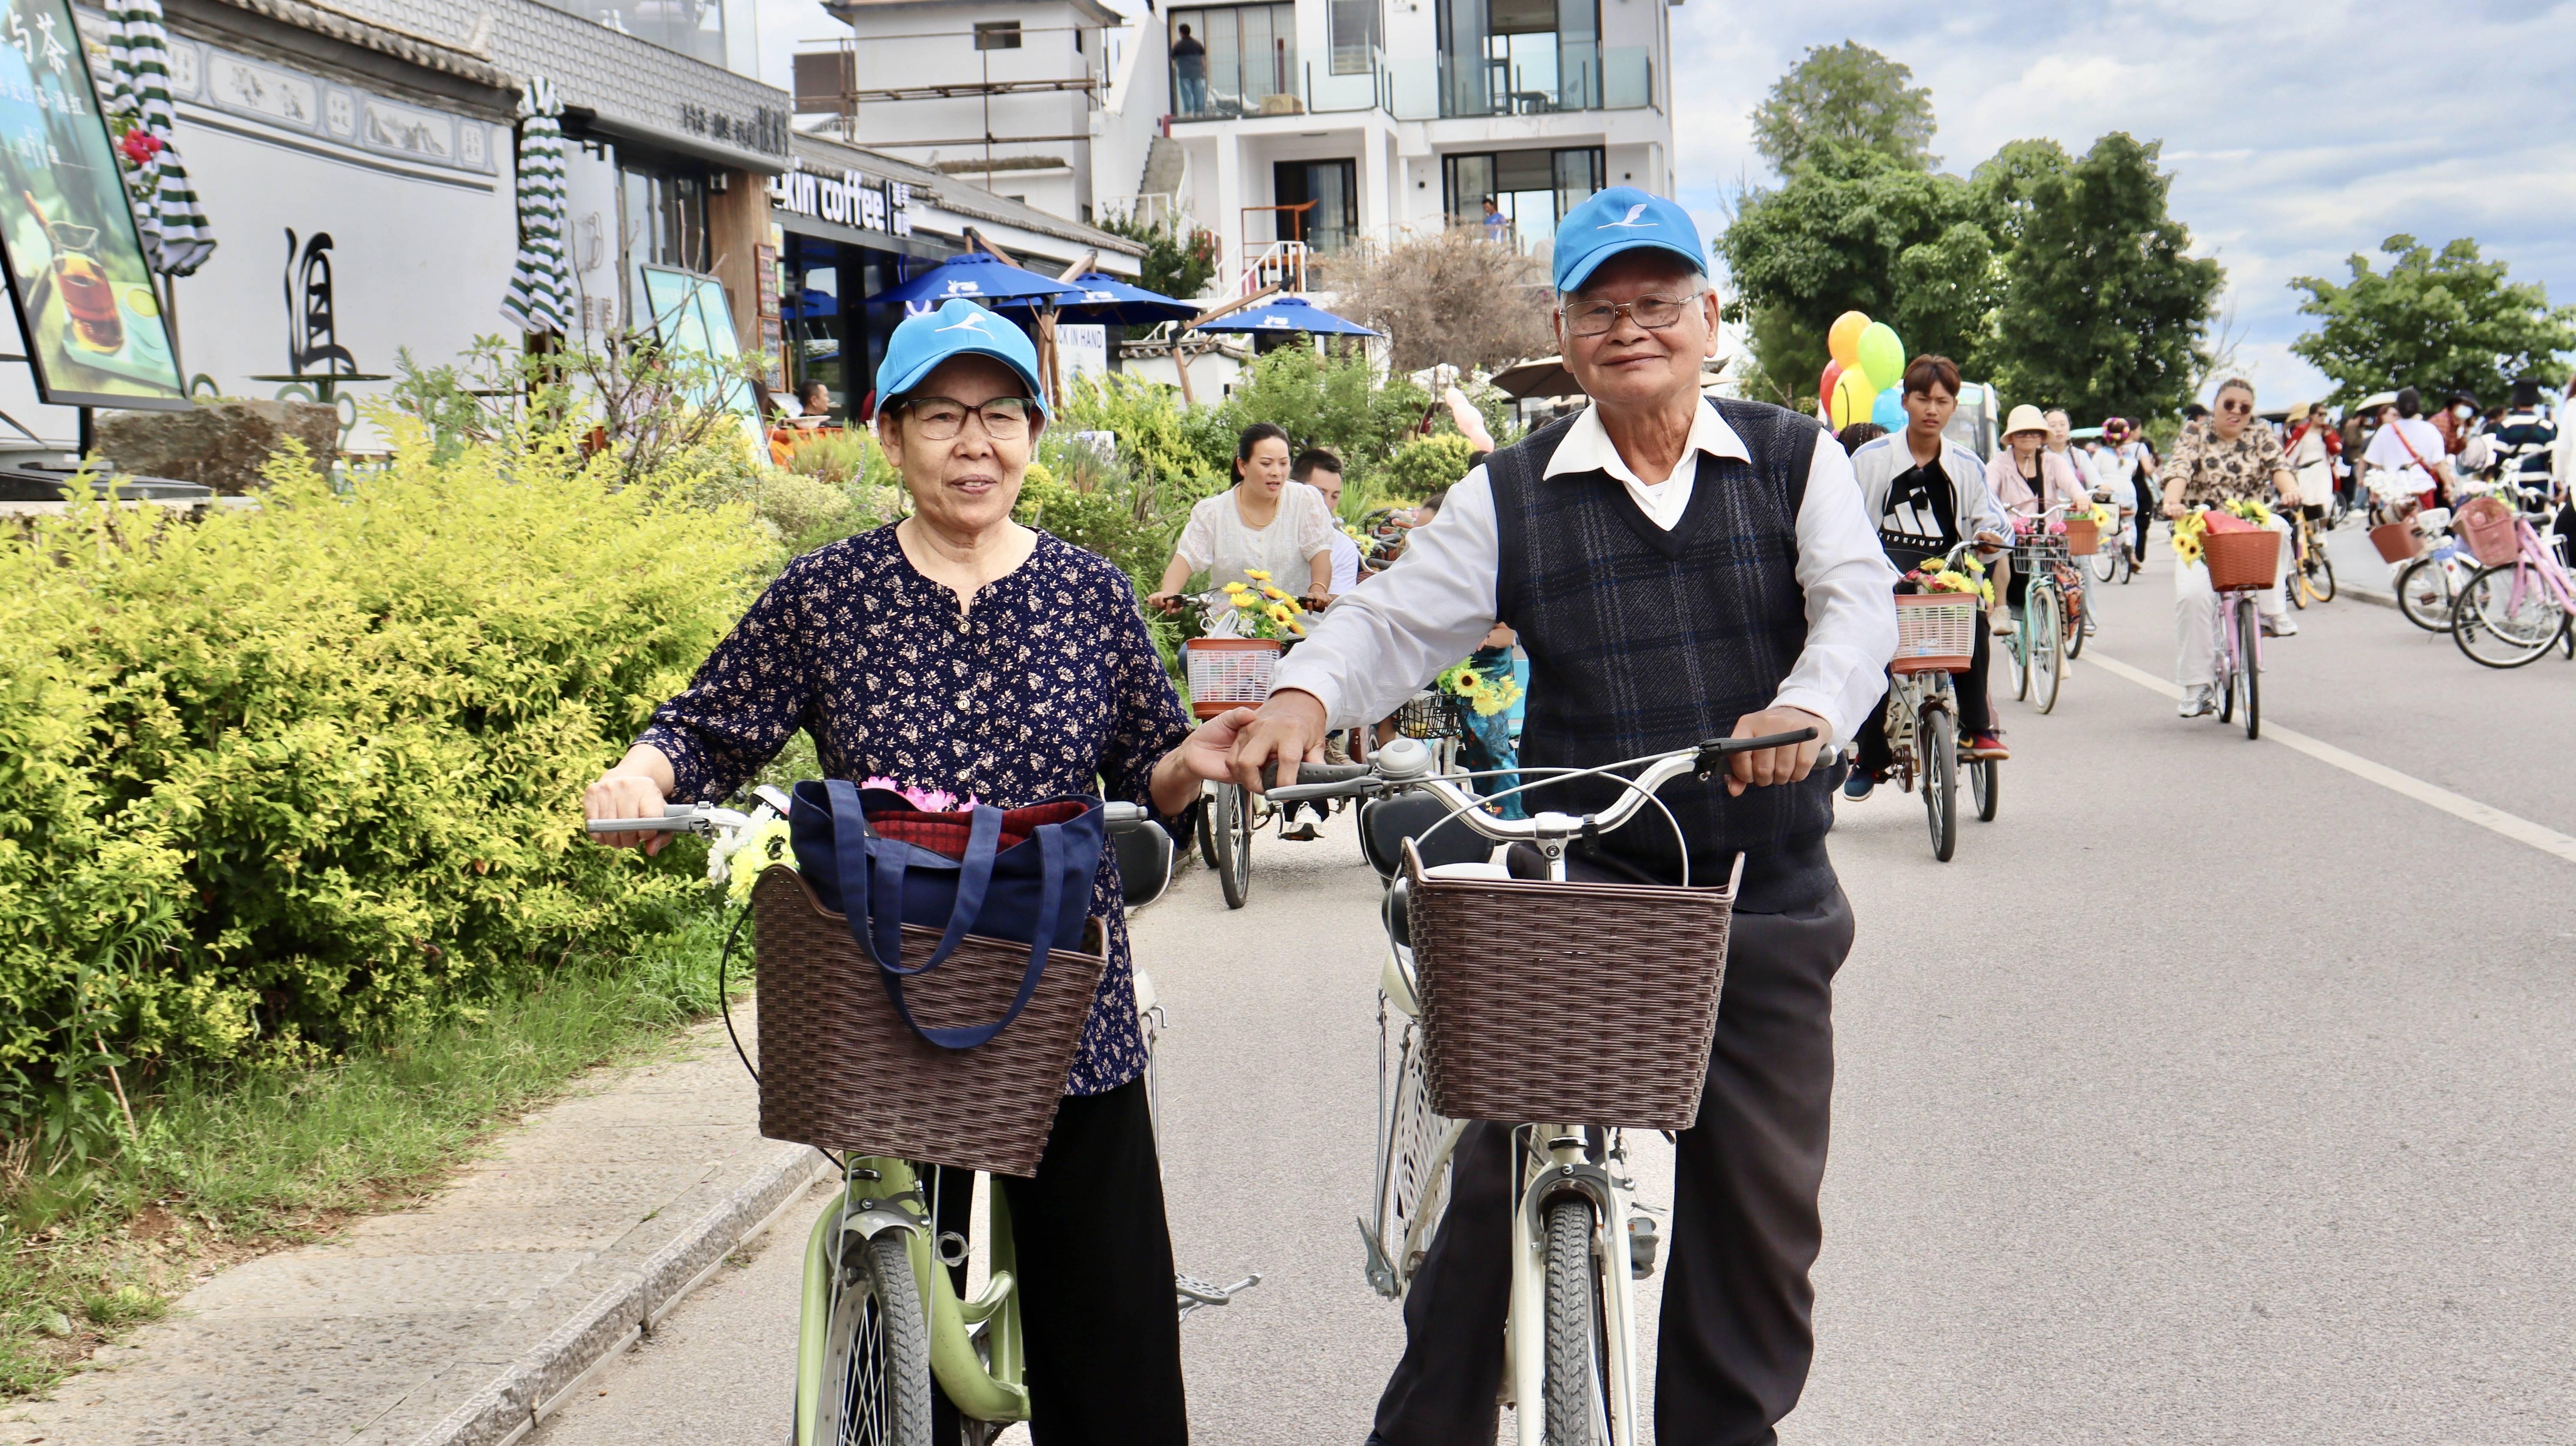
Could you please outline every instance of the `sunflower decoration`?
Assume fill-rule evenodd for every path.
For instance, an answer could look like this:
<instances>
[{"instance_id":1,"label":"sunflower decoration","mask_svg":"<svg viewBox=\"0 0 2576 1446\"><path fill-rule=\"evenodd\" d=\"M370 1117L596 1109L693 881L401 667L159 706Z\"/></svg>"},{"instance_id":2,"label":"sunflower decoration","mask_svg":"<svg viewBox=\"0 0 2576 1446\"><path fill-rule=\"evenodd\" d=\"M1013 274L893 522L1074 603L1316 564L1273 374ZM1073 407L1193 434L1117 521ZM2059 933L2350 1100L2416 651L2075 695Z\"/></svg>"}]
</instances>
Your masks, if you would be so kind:
<instances>
[{"instance_id":1,"label":"sunflower decoration","mask_svg":"<svg viewBox=\"0 0 2576 1446\"><path fill-rule=\"evenodd\" d=\"M1307 634L1303 620L1305 611L1300 601L1274 585L1271 573L1256 569L1245 569L1250 583L1239 581L1226 583L1221 591L1229 608L1234 612L1241 636L1268 639L1302 638Z\"/></svg>"},{"instance_id":2,"label":"sunflower decoration","mask_svg":"<svg viewBox=\"0 0 2576 1446\"><path fill-rule=\"evenodd\" d=\"M2171 525L2172 548L2177 556L2185 565L2199 561L2204 550L2202 540L2207 527L2201 512L2187 511Z\"/></svg>"},{"instance_id":3,"label":"sunflower decoration","mask_svg":"<svg viewBox=\"0 0 2576 1446\"><path fill-rule=\"evenodd\" d=\"M1514 706L1522 697L1523 691L1516 678L1507 671L1489 678L1464 660L1441 672L1435 680L1435 687L1458 698L1474 707L1479 716L1492 716Z\"/></svg>"},{"instance_id":4,"label":"sunflower decoration","mask_svg":"<svg viewBox=\"0 0 2576 1446\"><path fill-rule=\"evenodd\" d=\"M2254 497L2238 497L2228 499L2222 504L2228 512L2240 519L2259 526L2270 527L2275 517L2266 504Z\"/></svg>"},{"instance_id":5,"label":"sunflower decoration","mask_svg":"<svg viewBox=\"0 0 2576 1446\"><path fill-rule=\"evenodd\" d=\"M724 887L728 903L738 905L746 901L759 875L773 864L797 868L788 820L773 816L742 834L729 850L720 844L709 850L709 880Z\"/></svg>"},{"instance_id":6,"label":"sunflower decoration","mask_svg":"<svg viewBox=\"0 0 2576 1446\"><path fill-rule=\"evenodd\" d=\"M1961 593L1979 597L1990 606L1995 599L1991 581L1986 579L1983 564L1972 556L1964 556L1956 569L1939 559L1928 559L1916 569L1905 575L1905 580L1916 585L1917 591L1925 593Z\"/></svg>"}]
</instances>

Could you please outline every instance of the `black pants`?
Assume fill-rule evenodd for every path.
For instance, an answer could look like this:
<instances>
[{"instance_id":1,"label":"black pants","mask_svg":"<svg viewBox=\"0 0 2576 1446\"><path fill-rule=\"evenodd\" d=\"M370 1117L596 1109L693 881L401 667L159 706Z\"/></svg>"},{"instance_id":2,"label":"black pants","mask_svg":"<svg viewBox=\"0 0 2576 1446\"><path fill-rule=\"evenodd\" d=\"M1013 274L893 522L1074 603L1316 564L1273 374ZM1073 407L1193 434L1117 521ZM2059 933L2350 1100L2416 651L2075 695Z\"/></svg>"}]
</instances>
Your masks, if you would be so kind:
<instances>
[{"instance_id":1,"label":"black pants","mask_svg":"<svg viewBox=\"0 0 2576 1446\"><path fill-rule=\"evenodd\" d=\"M1188 1441L1173 1264L1146 1087L1141 1078L1102 1094L1063 1098L1035 1178L995 1177L1006 1195L1017 1254L1034 1446L1127 1446L1131 1443L1177 1446ZM965 1232L971 1209L972 1173L945 1168L939 1172L939 1228ZM941 1395L935 1401L935 1436L954 1439L956 1412ZM964 1268L951 1273L962 1291Z\"/></svg>"},{"instance_id":2,"label":"black pants","mask_svg":"<svg viewBox=\"0 0 2576 1446\"><path fill-rule=\"evenodd\" d=\"M1668 1446L1766 1446L1801 1394L1813 1353L1809 1272L1822 1240L1817 1198L1825 1162L1832 1081L1831 982L1854 938L1851 910L1838 889L1824 904L1798 914L1737 914L1731 928L1727 972L1698 1123L1680 1135L1656 1374L1656 1439ZM1496 1437L1509 1287L1509 1130L1499 1123L1470 1125L1454 1157L1450 1204L1404 1303L1407 1347L1378 1404L1374 1431L1390 1446L1491 1446ZM1597 866L1572 860L1570 877L1609 876Z\"/></svg>"},{"instance_id":3,"label":"black pants","mask_svg":"<svg viewBox=\"0 0 2576 1446\"><path fill-rule=\"evenodd\" d=\"M2133 479L2138 506L2135 516L2136 538L2135 556L2142 562L2145 556L2153 519L2160 514L2161 500L2156 489L2143 474Z\"/></svg>"},{"instance_id":4,"label":"black pants","mask_svg":"<svg viewBox=\"0 0 2576 1446\"><path fill-rule=\"evenodd\" d=\"M1959 731L1964 739L1990 730L1994 726L1988 688L1992 649L1985 615L1980 609L1975 620L1970 669L1956 680ZM1853 764L1873 776L1884 776L1893 762L1884 726L1886 703L1885 693L1872 708L1854 738Z\"/></svg>"}]
</instances>

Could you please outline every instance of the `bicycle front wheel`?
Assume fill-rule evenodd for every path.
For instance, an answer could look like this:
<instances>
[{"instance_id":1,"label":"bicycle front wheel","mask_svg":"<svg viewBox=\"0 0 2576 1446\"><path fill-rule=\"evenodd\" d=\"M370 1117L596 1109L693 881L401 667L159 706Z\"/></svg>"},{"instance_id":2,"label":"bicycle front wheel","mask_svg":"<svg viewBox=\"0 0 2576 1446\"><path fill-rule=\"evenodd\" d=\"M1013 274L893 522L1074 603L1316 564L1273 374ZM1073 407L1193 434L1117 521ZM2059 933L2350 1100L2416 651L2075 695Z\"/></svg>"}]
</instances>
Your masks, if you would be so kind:
<instances>
[{"instance_id":1,"label":"bicycle front wheel","mask_svg":"<svg viewBox=\"0 0 2576 1446\"><path fill-rule=\"evenodd\" d=\"M2107 583L2115 580L2120 560L2124 555L2124 542L2106 538L2104 543L2092 558L2092 571L2099 580Z\"/></svg>"},{"instance_id":2,"label":"bicycle front wheel","mask_svg":"<svg viewBox=\"0 0 2576 1446\"><path fill-rule=\"evenodd\" d=\"M2042 714L2052 712L2062 683L2064 658L2060 598L2054 587L2033 586L2029 594L2024 627L2030 645L2029 695Z\"/></svg>"},{"instance_id":3,"label":"bicycle front wheel","mask_svg":"<svg viewBox=\"0 0 2576 1446\"><path fill-rule=\"evenodd\" d=\"M1219 785L1210 804L1216 856L1216 869L1227 906L1231 909L1241 909L1248 900L1251 840L1254 823L1247 793L1240 785Z\"/></svg>"},{"instance_id":4,"label":"bicycle front wheel","mask_svg":"<svg viewBox=\"0 0 2576 1446\"><path fill-rule=\"evenodd\" d=\"M1999 762L1986 757L1968 760L1967 766L1972 793L1980 821L1991 822L1996 818L1999 805Z\"/></svg>"},{"instance_id":5,"label":"bicycle front wheel","mask_svg":"<svg viewBox=\"0 0 2576 1446\"><path fill-rule=\"evenodd\" d=\"M1197 846L1205 866L1212 870L1218 867L1213 821L1218 806L1213 795L1203 796L1198 812L1195 831Z\"/></svg>"},{"instance_id":6,"label":"bicycle front wheel","mask_svg":"<svg viewBox=\"0 0 2576 1446\"><path fill-rule=\"evenodd\" d=\"M2259 676L2259 620L2254 594L2241 594L2237 602L2239 656L2232 682L2241 688L2244 730L2249 740L2258 738L2260 725Z\"/></svg>"},{"instance_id":7,"label":"bicycle front wheel","mask_svg":"<svg viewBox=\"0 0 2576 1446\"><path fill-rule=\"evenodd\" d=\"M814 1440L836 1446L933 1446L932 1387L927 1327L904 1238L896 1231L846 1245L827 1329L822 1397Z\"/></svg>"},{"instance_id":8,"label":"bicycle front wheel","mask_svg":"<svg viewBox=\"0 0 2576 1446\"><path fill-rule=\"evenodd\" d=\"M2308 566L2308 583L2319 602L2332 602L2336 595L2336 583L2331 559L2321 542L2313 551Z\"/></svg>"},{"instance_id":9,"label":"bicycle front wheel","mask_svg":"<svg viewBox=\"0 0 2576 1446\"><path fill-rule=\"evenodd\" d=\"M1607 1284L1600 1276L1599 1257L1593 1249L1594 1219L1591 1202L1578 1197L1558 1200L1547 1208L1546 1225L1544 1420L1548 1446L1591 1446L1598 1438L1595 1427L1606 1423L1606 1323L1602 1310Z\"/></svg>"},{"instance_id":10,"label":"bicycle front wheel","mask_svg":"<svg viewBox=\"0 0 2576 1446\"><path fill-rule=\"evenodd\" d=\"M2453 638L2464 654L2485 666L2503 669L2518 667L2535 660L2556 643L2566 623L2566 613L2543 583L2536 568L2517 563L2479 570L2462 590L2453 610Z\"/></svg>"},{"instance_id":11,"label":"bicycle front wheel","mask_svg":"<svg viewBox=\"0 0 2576 1446\"><path fill-rule=\"evenodd\" d=\"M2455 598L2447 568L2439 558L2428 555L2407 562L2397 574L2394 585L2399 611L2413 624L2428 631L2443 633L2452 630Z\"/></svg>"},{"instance_id":12,"label":"bicycle front wheel","mask_svg":"<svg viewBox=\"0 0 2576 1446\"><path fill-rule=\"evenodd\" d=\"M1957 828L1957 745L1955 720L1945 708L1927 712L1918 726L1917 747L1929 831L1936 860L1948 862L1954 853Z\"/></svg>"},{"instance_id":13,"label":"bicycle front wheel","mask_svg":"<svg viewBox=\"0 0 2576 1446\"><path fill-rule=\"evenodd\" d=\"M2031 688L2031 646L2032 630L2026 605L2025 615L2020 621L2020 625L2009 640L2009 646L2012 657L2016 700L2024 700L2029 697Z\"/></svg>"}]
</instances>

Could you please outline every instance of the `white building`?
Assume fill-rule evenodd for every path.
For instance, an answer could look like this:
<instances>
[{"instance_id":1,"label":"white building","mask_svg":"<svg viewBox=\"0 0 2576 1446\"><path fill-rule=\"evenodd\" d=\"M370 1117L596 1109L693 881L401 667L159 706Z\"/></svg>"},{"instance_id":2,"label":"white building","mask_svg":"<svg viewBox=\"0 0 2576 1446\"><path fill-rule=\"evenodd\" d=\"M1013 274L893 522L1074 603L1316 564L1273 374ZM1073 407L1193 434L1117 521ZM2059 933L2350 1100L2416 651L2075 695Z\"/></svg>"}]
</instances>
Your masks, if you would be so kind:
<instances>
[{"instance_id":1,"label":"white building","mask_svg":"<svg viewBox=\"0 0 2576 1446\"><path fill-rule=\"evenodd\" d=\"M863 144L980 179L989 149L995 189L1078 220L1130 209L1181 213L1221 238L1225 290L1275 274L1278 253L1301 246L1326 259L1363 239L1392 241L1453 226L1486 226L1485 201L1495 202L1495 232L1543 255L1558 216L1596 189L1622 184L1673 192L1669 6L1656 0L1272 0L1258 4L1160 4L1108 29L1099 0L1050 0L1010 7L973 0L853 0L834 9L855 27L839 65L868 80L845 88L868 93L838 118ZM1018 51L998 50L1000 27L1017 24ZM800 113L817 107L810 88L800 77Z\"/></svg>"}]
</instances>

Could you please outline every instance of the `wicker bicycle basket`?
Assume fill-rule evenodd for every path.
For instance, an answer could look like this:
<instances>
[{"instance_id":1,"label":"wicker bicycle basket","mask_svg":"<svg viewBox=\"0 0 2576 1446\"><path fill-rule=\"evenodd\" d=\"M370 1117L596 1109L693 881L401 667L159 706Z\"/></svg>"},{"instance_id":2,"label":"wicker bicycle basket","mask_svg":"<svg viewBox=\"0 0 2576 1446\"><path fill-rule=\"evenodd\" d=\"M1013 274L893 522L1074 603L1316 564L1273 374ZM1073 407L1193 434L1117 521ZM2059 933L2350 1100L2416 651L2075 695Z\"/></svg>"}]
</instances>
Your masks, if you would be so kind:
<instances>
[{"instance_id":1,"label":"wicker bicycle basket","mask_svg":"<svg viewBox=\"0 0 2576 1446\"><path fill-rule=\"evenodd\" d=\"M1462 737L1464 733L1463 711L1458 697L1438 690L1426 690L1416 694L1400 706L1394 720L1398 732L1411 739L1431 739L1445 737Z\"/></svg>"},{"instance_id":2,"label":"wicker bicycle basket","mask_svg":"<svg viewBox=\"0 0 2576 1446\"><path fill-rule=\"evenodd\" d=\"M764 1136L832 1149L1025 1177L1035 1175L1106 959L1105 935L1097 918L1087 925L1084 953L1056 949L1026 1010L991 1043L965 1050L947 1050L922 1038L893 1010L874 963L851 938L844 915L825 911L796 870L774 865L753 886L761 1130ZM998 1020L1014 997L1028 960L1028 945L970 935L939 967L904 982L913 1016L927 1027L956 1027ZM908 924L902 930L905 962L916 965L938 943L940 931Z\"/></svg>"},{"instance_id":3,"label":"wicker bicycle basket","mask_svg":"<svg viewBox=\"0 0 2576 1446\"><path fill-rule=\"evenodd\" d=\"M1276 639L1210 638L1191 639L1186 646L1188 681L1195 715L1201 719L1212 718L1237 707L1259 705L1267 698L1284 645Z\"/></svg>"},{"instance_id":4,"label":"wicker bicycle basket","mask_svg":"<svg viewBox=\"0 0 2576 1446\"><path fill-rule=\"evenodd\" d=\"M1419 984L1429 1090L1433 1111L1446 1118L1682 1130L1696 1122L1722 986L1735 885L1685 888L1428 876L1411 839L1404 844L1411 938Z\"/></svg>"},{"instance_id":5,"label":"wicker bicycle basket","mask_svg":"<svg viewBox=\"0 0 2576 1446\"><path fill-rule=\"evenodd\" d=\"M2232 532L2205 531L2200 538L2212 588L2220 591L2271 588L2278 579L2283 538L2266 527L2248 531Z\"/></svg>"},{"instance_id":6,"label":"wicker bicycle basket","mask_svg":"<svg viewBox=\"0 0 2576 1446\"><path fill-rule=\"evenodd\" d=\"M2479 563L2484 566L2505 566L2516 562L2521 550L2516 514L2512 508L2500 499L2491 495L2473 498L2462 504L2454 516L2454 528L2465 540Z\"/></svg>"},{"instance_id":7,"label":"wicker bicycle basket","mask_svg":"<svg viewBox=\"0 0 2576 1446\"><path fill-rule=\"evenodd\" d=\"M2100 541L2100 524L2091 518L2070 518L2066 525L2065 541L2068 555L2080 557L2093 556L2098 552Z\"/></svg>"},{"instance_id":8,"label":"wicker bicycle basket","mask_svg":"<svg viewBox=\"0 0 2576 1446\"><path fill-rule=\"evenodd\" d=\"M2393 565L2408 561L2421 554L2423 539L2412 521L2397 521L2370 528L2367 536L2383 561Z\"/></svg>"},{"instance_id":9,"label":"wicker bicycle basket","mask_svg":"<svg viewBox=\"0 0 2576 1446\"><path fill-rule=\"evenodd\" d=\"M1965 672L1972 664L1976 603L1968 594L1955 593L1897 594L1898 646L1889 670L1900 674L1930 671Z\"/></svg>"}]
</instances>

